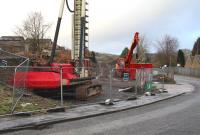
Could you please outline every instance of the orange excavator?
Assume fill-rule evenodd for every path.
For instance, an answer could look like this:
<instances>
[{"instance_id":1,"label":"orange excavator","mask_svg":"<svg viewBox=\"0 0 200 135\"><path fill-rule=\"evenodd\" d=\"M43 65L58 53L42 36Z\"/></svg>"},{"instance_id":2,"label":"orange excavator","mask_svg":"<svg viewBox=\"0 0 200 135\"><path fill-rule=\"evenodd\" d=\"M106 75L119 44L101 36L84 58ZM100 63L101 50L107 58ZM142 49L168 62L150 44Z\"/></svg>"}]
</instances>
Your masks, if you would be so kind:
<instances>
[{"instance_id":1,"label":"orange excavator","mask_svg":"<svg viewBox=\"0 0 200 135\"><path fill-rule=\"evenodd\" d=\"M136 48L139 43L139 32L137 32L134 34L134 38L132 42L130 50L129 50L127 55L123 58L119 58L117 61L116 66L116 72L118 76L122 77L126 74L127 75L128 73L129 78L132 80L136 79L136 69L147 68L151 68L153 67L152 64L146 63L139 63L138 56L138 54L136 54L136 60L135 60L136 62L133 61L133 52L135 48Z\"/></svg>"}]
</instances>

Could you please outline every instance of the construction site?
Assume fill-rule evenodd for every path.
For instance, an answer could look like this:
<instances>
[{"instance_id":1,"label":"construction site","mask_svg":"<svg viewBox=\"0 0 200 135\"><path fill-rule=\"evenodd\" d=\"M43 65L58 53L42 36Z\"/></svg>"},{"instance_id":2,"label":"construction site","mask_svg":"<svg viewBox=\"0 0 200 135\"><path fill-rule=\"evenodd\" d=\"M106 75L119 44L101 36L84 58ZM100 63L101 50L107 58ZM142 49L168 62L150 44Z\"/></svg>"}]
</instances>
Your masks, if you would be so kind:
<instances>
[{"instance_id":1,"label":"construction site","mask_svg":"<svg viewBox=\"0 0 200 135\"><path fill-rule=\"evenodd\" d=\"M61 0L60 8L55 32L53 40L46 40L40 41L45 44L48 43L52 45L45 47L52 51L45 51L48 55L39 54L39 57L29 53L29 48L23 48L21 45L26 43L28 40L18 37L13 40L17 42L16 48L20 48L19 51L24 51L24 55L20 53L14 53L16 50L11 47L4 50L6 43L12 44L11 37L2 37L1 40L4 45L0 50L0 103L0 115L24 113L34 113L36 114L40 112L44 113L50 111L58 110L65 111L65 109L88 104L97 104L111 105L123 100L135 100L141 96L154 96L157 94L166 92L164 86L167 83L175 84L174 77L174 72L169 68L155 68L152 63L147 63L143 61L145 56L140 49L140 32L133 32L133 38L131 43L127 45L129 49L127 54L123 57L117 56L110 58L109 56L107 61L99 61L98 58L94 60L94 52L90 51L89 45L89 23L88 6L89 2L86 0L74 0L74 10L71 10L68 1L64 0ZM67 13L72 15L72 26L71 30L72 36L71 50L66 51L61 47L57 46L57 42L59 35L61 25L66 25L61 23L64 15L64 8L67 8ZM58 50L71 56L71 59L62 59L55 55Z\"/></svg>"}]
</instances>

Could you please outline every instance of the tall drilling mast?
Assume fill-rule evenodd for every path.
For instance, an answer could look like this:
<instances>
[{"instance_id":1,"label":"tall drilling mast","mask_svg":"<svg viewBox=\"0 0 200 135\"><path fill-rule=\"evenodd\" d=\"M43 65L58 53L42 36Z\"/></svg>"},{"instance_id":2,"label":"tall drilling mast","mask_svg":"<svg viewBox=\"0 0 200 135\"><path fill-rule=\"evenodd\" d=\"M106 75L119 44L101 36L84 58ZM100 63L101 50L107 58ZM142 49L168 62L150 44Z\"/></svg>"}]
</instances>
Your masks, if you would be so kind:
<instances>
[{"instance_id":1,"label":"tall drilling mast","mask_svg":"<svg viewBox=\"0 0 200 135\"><path fill-rule=\"evenodd\" d=\"M85 54L85 49L89 46L85 44L88 43L88 23L87 19L88 17L87 13L88 9L85 6L89 4L85 1L87 0L74 0L74 11L71 10L69 6L68 0L61 0L61 4L58 19L55 33L52 50L50 58L48 62L49 65L52 64L55 54L57 43L60 27L61 22L63 14L65 2L67 5L68 10L72 13L72 53L72 60L78 61L80 67L83 66L83 62Z\"/></svg>"},{"instance_id":2,"label":"tall drilling mast","mask_svg":"<svg viewBox=\"0 0 200 135\"><path fill-rule=\"evenodd\" d=\"M89 4L85 1L87 0L74 0L74 9L73 22L72 39L72 59L74 60L78 60L79 62L79 66L82 66L85 55L85 48L88 47L88 22L87 18L88 18L87 12L88 12L87 6Z\"/></svg>"}]
</instances>

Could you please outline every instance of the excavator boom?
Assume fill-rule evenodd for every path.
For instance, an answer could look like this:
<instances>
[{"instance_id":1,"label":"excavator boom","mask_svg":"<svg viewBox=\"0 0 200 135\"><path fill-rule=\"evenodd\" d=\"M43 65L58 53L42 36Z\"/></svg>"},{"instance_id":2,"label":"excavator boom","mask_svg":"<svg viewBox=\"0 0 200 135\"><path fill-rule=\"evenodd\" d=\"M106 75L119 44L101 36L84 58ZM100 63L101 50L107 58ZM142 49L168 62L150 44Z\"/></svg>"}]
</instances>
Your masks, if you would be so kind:
<instances>
[{"instance_id":1,"label":"excavator boom","mask_svg":"<svg viewBox=\"0 0 200 135\"><path fill-rule=\"evenodd\" d=\"M130 49L127 56L126 55L125 62L125 66L126 68L129 67L130 64L132 59L133 53L133 51L138 44L139 42L139 32L136 32L134 36L134 38Z\"/></svg>"}]
</instances>

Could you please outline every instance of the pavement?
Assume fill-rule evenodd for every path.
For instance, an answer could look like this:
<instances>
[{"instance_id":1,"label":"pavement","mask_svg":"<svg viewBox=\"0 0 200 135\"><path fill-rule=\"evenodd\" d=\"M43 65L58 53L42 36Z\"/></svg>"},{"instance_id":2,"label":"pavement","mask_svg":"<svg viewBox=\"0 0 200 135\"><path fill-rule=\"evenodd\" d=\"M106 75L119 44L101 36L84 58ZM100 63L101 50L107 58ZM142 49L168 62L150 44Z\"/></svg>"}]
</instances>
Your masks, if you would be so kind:
<instances>
[{"instance_id":1,"label":"pavement","mask_svg":"<svg viewBox=\"0 0 200 135\"><path fill-rule=\"evenodd\" d=\"M112 113L117 112L123 111L148 105L165 100L182 95L188 93L192 92L194 90L194 86L189 84L190 83L181 83L173 85L169 84L165 85L165 89L169 92L168 93L164 93L158 94L155 96L141 96L139 99L131 101L131 100L127 101L123 101L115 102L115 104L111 106L107 106L98 104L92 105L85 105L70 109L67 109L66 112L60 113L54 113L36 116L26 117L11 117L1 118L0 121L0 134L3 133L22 129L26 129L38 127L52 124L57 123L71 121L83 119Z\"/></svg>"}]
</instances>

